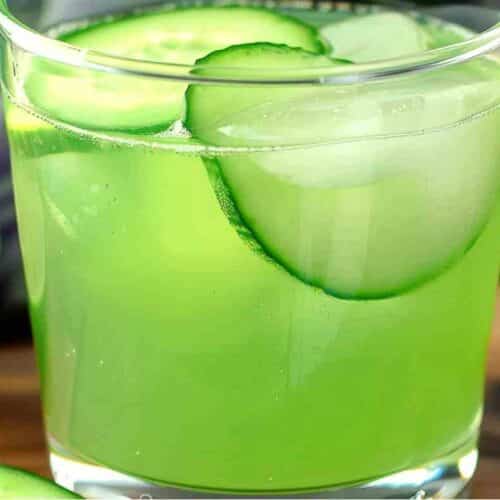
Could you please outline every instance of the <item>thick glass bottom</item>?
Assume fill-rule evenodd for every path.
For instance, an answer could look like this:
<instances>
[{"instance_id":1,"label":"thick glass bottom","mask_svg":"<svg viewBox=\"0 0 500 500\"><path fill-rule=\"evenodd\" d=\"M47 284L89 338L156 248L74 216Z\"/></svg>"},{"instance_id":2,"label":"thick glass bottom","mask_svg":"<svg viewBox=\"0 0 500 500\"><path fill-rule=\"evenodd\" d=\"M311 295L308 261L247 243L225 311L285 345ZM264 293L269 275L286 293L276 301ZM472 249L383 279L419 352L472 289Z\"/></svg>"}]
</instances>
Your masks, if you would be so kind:
<instances>
[{"instance_id":1,"label":"thick glass bottom","mask_svg":"<svg viewBox=\"0 0 500 500\"><path fill-rule=\"evenodd\" d=\"M88 498L130 498L137 499L180 498L343 498L406 498L410 499L439 498L456 498L464 491L476 468L478 454L476 448L469 444L431 463L361 483L334 486L330 488L312 491L278 492L237 492L207 491L157 484L115 471L107 467L85 461L72 455L59 447L51 447L50 460L53 476L58 484L81 494Z\"/></svg>"}]
</instances>

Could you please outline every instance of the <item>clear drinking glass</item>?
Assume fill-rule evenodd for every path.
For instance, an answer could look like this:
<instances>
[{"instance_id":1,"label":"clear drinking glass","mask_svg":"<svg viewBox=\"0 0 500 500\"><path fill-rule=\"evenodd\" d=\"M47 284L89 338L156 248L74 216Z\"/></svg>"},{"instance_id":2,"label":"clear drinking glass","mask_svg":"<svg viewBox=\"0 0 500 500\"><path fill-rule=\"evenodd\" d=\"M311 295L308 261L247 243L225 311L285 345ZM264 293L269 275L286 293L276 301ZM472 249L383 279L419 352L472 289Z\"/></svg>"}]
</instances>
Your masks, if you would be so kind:
<instances>
[{"instance_id":1,"label":"clear drinking glass","mask_svg":"<svg viewBox=\"0 0 500 500\"><path fill-rule=\"evenodd\" d=\"M52 470L58 483L88 495L216 496L451 497L462 491L474 472L483 395L484 365L499 267L500 239L500 65L494 51L500 46L496 12L476 7L418 9L407 14L435 38L431 50L376 62L262 67L238 65L202 69L175 59L157 62L155 39L138 56L132 51L117 55L82 48L54 39L76 29L85 30L91 17L147 6L148 2L0 2L2 80L22 250L42 386L42 395ZM303 1L265 5L322 28L337 19L380 13L388 7Z\"/></svg>"}]
</instances>

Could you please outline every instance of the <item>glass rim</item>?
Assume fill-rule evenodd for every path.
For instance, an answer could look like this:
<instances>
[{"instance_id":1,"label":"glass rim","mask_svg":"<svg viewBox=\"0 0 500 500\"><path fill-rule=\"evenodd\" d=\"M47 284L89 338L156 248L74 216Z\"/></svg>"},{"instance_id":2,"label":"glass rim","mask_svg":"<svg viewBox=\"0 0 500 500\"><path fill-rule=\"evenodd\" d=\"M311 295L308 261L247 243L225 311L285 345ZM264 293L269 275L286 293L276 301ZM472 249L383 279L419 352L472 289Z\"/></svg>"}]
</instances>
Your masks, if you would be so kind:
<instances>
[{"instance_id":1,"label":"glass rim","mask_svg":"<svg viewBox=\"0 0 500 500\"><path fill-rule=\"evenodd\" d=\"M78 47L41 33L25 25L11 13L6 0L0 0L0 35L15 46L30 54L63 64L93 70L133 76L202 83L275 85L326 84L352 84L421 72L465 62L500 48L500 22L469 39L438 48L402 57L382 60L370 63L293 68L272 68L218 67L213 75L202 76L192 71L200 65L152 61L115 55L99 51Z\"/></svg>"}]
</instances>

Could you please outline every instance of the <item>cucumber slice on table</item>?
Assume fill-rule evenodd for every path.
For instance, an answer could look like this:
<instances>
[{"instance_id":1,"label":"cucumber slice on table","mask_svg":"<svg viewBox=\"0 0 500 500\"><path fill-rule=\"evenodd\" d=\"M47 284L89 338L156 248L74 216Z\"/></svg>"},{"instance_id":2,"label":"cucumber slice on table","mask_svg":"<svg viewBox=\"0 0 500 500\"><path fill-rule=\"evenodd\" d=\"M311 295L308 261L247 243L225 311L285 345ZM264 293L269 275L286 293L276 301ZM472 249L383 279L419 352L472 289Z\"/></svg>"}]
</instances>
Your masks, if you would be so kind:
<instances>
[{"instance_id":1,"label":"cucumber slice on table","mask_svg":"<svg viewBox=\"0 0 500 500\"><path fill-rule=\"evenodd\" d=\"M196 7L183 9L156 11L99 24L61 36L62 40L73 45L126 57L162 62L192 64L199 58L210 52L230 45L261 40L301 47L312 52L324 52L327 48L315 29L294 18L260 7ZM89 129L131 131L149 133L165 129L182 114L186 84L182 82L126 76L66 67L56 63L36 60L25 80L25 92L31 102L39 109L56 119Z\"/></svg>"},{"instance_id":2,"label":"cucumber slice on table","mask_svg":"<svg viewBox=\"0 0 500 500\"><path fill-rule=\"evenodd\" d=\"M331 24L322 28L320 33L331 42L334 48L333 54L337 57L347 58L357 63L361 63L393 58L414 54L430 49L433 41L427 31L416 21L411 17L397 12L384 12L357 17Z\"/></svg>"},{"instance_id":3,"label":"cucumber slice on table","mask_svg":"<svg viewBox=\"0 0 500 500\"><path fill-rule=\"evenodd\" d=\"M395 80L392 84L351 86L296 87L191 85L186 94L187 107L186 124L195 138L209 145L244 149L205 159L212 183L230 222L243 239L296 277L335 296L346 298L382 298L406 291L438 274L462 255L480 233L498 196L500 144L495 136L500 121L497 112L458 126L448 126L494 104L498 73L482 63L418 76L415 81ZM232 47L212 54L199 61L201 74L216 73L219 66L273 67L318 66L339 63L328 58L281 46L257 44ZM245 147L261 148L257 152L245 151ZM470 158L482 157L477 166Z\"/></svg>"},{"instance_id":4,"label":"cucumber slice on table","mask_svg":"<svg viewBox=\"0 0 500 500\"><path fill-rule=\"evenodd\" d=\"M31 498L41 499L50 498L83 498L75 493L74 493L59 486L55 483L39 476L20 469L0 465L0 499Z\"/></svg>"}]
</instances>

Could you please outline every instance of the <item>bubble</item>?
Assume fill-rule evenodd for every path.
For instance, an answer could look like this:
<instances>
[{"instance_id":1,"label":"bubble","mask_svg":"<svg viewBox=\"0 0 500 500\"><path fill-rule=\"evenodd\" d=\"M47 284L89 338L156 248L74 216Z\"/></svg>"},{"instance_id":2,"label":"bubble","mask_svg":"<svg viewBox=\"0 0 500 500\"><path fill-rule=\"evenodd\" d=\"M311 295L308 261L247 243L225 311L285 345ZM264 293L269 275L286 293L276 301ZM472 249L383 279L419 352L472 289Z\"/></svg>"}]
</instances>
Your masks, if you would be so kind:
<instances>
[{"instance_id":1,"label":"bubble","mask_svg":"<svg viewBox=\"0 0 500 500\"><path fill-rule=\"evenodd\" d=\"M185 126L181 120L175 120L168 129L157 134L156 133L156 137L172 137L187 138L191 138L192 136L189 130Z\"/></svg>"}]
</instances>

